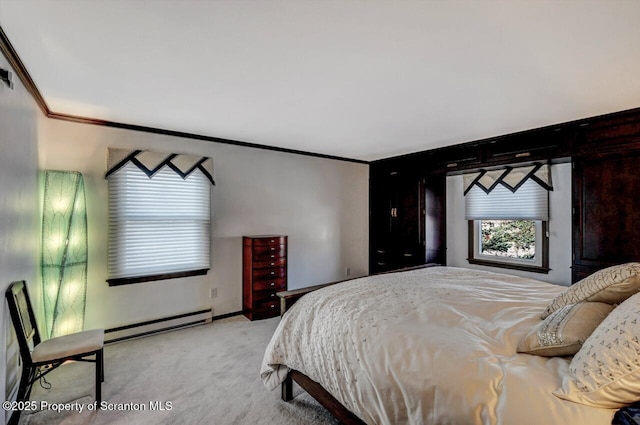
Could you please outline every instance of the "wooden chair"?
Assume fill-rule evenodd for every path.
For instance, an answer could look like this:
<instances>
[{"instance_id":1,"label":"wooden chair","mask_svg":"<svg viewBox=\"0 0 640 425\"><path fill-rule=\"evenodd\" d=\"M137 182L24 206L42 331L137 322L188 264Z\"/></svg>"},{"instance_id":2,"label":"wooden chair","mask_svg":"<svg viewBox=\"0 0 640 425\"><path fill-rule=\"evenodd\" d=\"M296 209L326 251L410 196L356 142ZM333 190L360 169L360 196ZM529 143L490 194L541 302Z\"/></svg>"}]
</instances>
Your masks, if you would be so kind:
<instances>
[{"instance_id":1,"label":"wooden chair","mask_svg":"<svg viewBox=\"0 0 640 425\"><path fill-rule=\"evenodd\" d=\"M95 362L95 399L99 405L101 401L101 384L104 380L104 363L103 358L104 330L89 330L42 341L38 330L34 312L29 297L25 281L17 281L10 285L6 293L11 318L16 334L22 360L22 372L16 401L25 401L29 398L33 383L64 363L69 360ZM15 411L8 424L17 424L19 419L20 411ZM94 359L87 358L95 355Z\"/></svg>"}]
</instances>

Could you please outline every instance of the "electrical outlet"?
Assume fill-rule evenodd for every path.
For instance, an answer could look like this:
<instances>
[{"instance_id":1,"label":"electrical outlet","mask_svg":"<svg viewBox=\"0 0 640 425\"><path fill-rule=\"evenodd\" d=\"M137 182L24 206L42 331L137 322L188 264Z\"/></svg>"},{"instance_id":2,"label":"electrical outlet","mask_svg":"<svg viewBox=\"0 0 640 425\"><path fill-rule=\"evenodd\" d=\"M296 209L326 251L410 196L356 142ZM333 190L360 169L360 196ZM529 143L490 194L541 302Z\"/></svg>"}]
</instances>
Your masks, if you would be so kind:
<instances>
[{"instance_id":1,"label":"electrical outlet","mask_svg":"<svg viewBox=\"0 0 640 425\"><path fill-rule=\"evenodd\" d=\"M217 288L211 288L210 291L210 298L216 298L217 296Z\"/></svg>"},{"instance_id":2,"label":"electrical outlet","mask_svg":"<svg viewBox=\"0 0 640 425\"><path fill-rule=\"evenodd\" d=\"M350 276L351 272L349 267L345 268L345 276Z\"/></svg>"}]
</instances>

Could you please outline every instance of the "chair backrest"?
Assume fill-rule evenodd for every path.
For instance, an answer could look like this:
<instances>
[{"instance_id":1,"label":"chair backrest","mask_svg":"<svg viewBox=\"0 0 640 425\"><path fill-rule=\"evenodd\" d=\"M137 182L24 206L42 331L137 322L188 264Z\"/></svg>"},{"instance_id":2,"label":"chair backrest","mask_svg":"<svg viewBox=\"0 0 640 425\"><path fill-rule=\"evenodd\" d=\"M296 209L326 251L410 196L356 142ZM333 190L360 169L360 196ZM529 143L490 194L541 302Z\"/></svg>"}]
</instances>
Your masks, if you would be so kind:
<instances>
[{"instance_id":1,"label":"chair backrest","mask_svg":"<svg viewBox=\"0 0 640 425\"><path fill-rule=\"evenodd\" d=\"M30 300L25 281L18 281L12 283L6 291L6 296L9 308L11 318L17 337L23 361L28 364L32 363L31 356L31 352L35 346L41 342L40 335L38 331L36 319Z\"/></svg>"}]
</instances>

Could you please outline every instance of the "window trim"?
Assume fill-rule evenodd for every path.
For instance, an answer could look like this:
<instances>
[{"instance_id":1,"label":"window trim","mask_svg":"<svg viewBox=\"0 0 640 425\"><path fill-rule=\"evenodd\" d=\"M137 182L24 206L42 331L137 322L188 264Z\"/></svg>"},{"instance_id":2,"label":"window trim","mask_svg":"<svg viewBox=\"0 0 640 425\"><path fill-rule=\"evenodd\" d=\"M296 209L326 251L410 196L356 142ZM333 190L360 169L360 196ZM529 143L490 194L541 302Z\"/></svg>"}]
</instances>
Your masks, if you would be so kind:
<instances>
[{"instance_id":1,"label":"window trim","mask_svg":"<svg viewBox=\"0 0 640 425\"><path fill-rule=\"evenodd\" d=\"M473 258L479 260L493 261L503 263L527 266L542 267L543 248L541 243L544 230L542 224L545 221L539 220L531 220L527 219L509 220L507 221L533 221L534 225L534 238L537 247L534 258L529 259L521 258L503 257L495 255L491 255L482 253L482 248L483 242L481 237L482 233L482 221L506 221L499 219L479 219L474 221L474 240L473 242L474 254Z\"/></svg>"},{"instance_id":2,"label":"window trim","mask_svg":"<svg viewBox=\"0 0 640 425\"><path fill-rule=\"evenodd\" d=\"M538 273L548 274L551 269L549 267L549 246L548 225L548 221L542 221L541 228L542 233L541 242L542 253L541 256L541 265L528 265L509 261L489 260L484 257L480 258L476 255L475 249L476 239L475 232L477 220L468 220L468 256L467 261L471 264L516 270Z\"/></svg>"},{"instance_id":3,"label":"window trim","mask_svg":"<svg viewBox=\"0 0 640 425\"><path fill-rule=\"evenodd\" d=\"M110 287L149 282L194 276L206 275L210 269L208 268L195 270L151 275L131 277L114 278L106 280Z\"/></svg>"}]
</instances>

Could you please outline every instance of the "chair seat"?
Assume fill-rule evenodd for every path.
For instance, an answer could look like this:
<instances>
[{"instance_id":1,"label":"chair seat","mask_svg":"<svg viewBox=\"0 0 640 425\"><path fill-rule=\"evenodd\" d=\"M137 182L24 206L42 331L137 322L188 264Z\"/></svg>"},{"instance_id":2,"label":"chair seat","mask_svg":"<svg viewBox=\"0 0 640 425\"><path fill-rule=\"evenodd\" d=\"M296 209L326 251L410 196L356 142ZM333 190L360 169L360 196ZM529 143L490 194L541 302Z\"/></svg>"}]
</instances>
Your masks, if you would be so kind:
<instances>
[{"instance_id":1,"label":"chair seat","mask_svg":"<svg viewBox=\"0 0 640 425\"><path fill-rule=\"evenodd\" d=\"M32 361L35 363L42 363L100 350L104 344L104 329L97 329L95 330L90 330L53 338L42 342L35 347L32 353Z\"/></svg>"}]
</instances>

